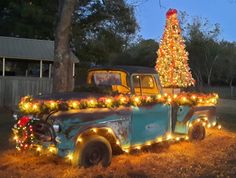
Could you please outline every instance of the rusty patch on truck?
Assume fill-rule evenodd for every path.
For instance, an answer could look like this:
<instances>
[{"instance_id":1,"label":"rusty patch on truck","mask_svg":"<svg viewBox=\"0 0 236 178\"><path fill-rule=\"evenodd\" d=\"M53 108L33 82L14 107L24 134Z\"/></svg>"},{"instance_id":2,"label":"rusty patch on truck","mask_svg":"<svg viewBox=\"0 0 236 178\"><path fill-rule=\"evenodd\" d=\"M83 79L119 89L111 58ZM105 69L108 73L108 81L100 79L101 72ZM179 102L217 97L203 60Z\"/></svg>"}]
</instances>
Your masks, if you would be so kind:
<instances>
[{"instance_id":1,"label":"rusty patch on truck","mask_svg":"<svg viewBox=\"0 0 236 178\"><path fill-rule=\"evenodd\" d=\"M116 136L122 143L126 143L128 141L130 133L131 128L130 127L131 123L130 125L131 119L131 115L124 115L126 116L122 115L124 116L119 116L121 117L120 120L117 120L113 122L108 122L106 125L111 128L114 132Z\"/></svg>"}]
</instances>

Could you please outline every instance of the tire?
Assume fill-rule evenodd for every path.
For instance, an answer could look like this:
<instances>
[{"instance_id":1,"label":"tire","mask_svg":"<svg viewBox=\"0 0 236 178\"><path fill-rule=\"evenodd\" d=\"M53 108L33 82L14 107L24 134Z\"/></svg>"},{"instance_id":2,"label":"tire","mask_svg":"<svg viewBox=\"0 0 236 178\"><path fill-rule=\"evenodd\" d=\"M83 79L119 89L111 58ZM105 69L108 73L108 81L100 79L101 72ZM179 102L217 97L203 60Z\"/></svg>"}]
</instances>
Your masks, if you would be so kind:
<instances>
[{"instance_id":1,"label":"tire","mask_svg":"<svg viewBox=\"0 0 236 178\"><path fill-rule=\"evenodd\" d=\"M110 143L104 137L95 135L93 136L87 137L83 139L84 141L78 145L77 144L76 149L74 153L73 164L74 165L78 165L87 168L98 164L101 163L103 167L106 167L110 165L112 157L112 149Z\"/></svg>"},{"instance_id":2,"label":"tire","mask_svg":"<svg viewBox=\"0 0 236 178\"><path fill-rule=\"evenodd\" d=\"M205 138L205 134L206 134L205 128L202 124L198 123L197 123L192 126L192 127L189 131L189 138L190 140L194 140L199 141L204 139Z\"/></svg>"}]
</instances>

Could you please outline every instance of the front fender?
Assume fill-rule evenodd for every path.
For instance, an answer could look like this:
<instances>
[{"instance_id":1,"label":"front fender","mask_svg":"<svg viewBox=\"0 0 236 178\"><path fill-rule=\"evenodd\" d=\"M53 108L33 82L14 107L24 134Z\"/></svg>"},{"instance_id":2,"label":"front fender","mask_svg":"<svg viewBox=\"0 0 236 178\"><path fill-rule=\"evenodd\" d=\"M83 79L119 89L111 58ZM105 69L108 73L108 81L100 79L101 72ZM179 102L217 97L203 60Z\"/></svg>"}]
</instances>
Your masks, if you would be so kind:
<instances>
[{"instance_id":1,"label":"front fender","mask_svg":"<svg viewBox=\"0 0 236 178\"><path fill-rule=\"evenodd\" d=\"M75 120L74 119L73 124L68 123L68 120L63 122L63 128L61 132L57 134L57 139L58 137L60 141L57 145L58 150L58 154L63 157L66 156L67 152L73 152L75 148L76 144L78 138L91 134L102 134L104 135L100 135L105 137L107 132L111 132L115 139L119 144L122 148L125 147L129 147L130 143L130 129L131 115L127 115L126 117L122 116L123 117L119 117L115 113L113 116L109 116L110 118L108 119L106 118L97 122L91 123L75 124ZM100 133L100 130L104 130L102 131Z\"/></svg>"}]
</instances>

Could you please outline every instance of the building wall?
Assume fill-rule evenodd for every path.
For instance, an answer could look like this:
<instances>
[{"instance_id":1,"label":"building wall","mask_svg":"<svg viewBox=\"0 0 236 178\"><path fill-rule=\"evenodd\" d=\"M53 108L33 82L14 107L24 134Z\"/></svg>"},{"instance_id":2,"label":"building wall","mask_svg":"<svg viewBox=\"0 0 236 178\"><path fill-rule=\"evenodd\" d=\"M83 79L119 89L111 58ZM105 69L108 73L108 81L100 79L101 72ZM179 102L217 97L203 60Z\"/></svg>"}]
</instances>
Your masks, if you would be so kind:
<instances>
[{"instance_id":1,"label":"building wall","mask_svg":"<svg viewBox=\"0 0 236 178\"><path fill-rule=\"evenodd\" d=\"M5 76L5 77L0 76L0 107L4 107L2 106L8 107L12 109L16 108L18 103L19 102L21 97L28 95L38 95L39 93L43 94L47 94L52 92L52 79L50 78L46 78L26 77L9 77Z\"/></svg>"}]
</instances>

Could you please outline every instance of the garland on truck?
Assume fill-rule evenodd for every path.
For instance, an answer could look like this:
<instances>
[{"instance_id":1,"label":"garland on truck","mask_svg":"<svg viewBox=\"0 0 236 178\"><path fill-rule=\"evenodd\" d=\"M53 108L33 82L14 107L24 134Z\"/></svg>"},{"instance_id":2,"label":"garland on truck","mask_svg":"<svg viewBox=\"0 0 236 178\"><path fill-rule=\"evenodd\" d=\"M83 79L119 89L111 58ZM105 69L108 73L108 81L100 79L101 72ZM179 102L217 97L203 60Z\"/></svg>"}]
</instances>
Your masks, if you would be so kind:
<instances>
[{"instance_id":1,"label":"garland on truck","mask_svg":"<svg viewBox=\"0 0 236 178\"><path fill-rule=\"evenodd\" d=\"M26 96L21 99L19 106L20 111L24 114L44 114L49 113L53 111L68 110L75 109L98 108L112 108L122 106L143 106L151 104L159 103L170 104L184 105L193 106L213 106L217 104L218 94L214 93L209 94L195 93L181 93L179 94L166 94L162 95L160 94L153 96L128 96L120 95L112 97L111 96L107 97L94 98L82 99L58 100L45 100L35 99L30 96Z\"/></svg>"}]
</instances>

